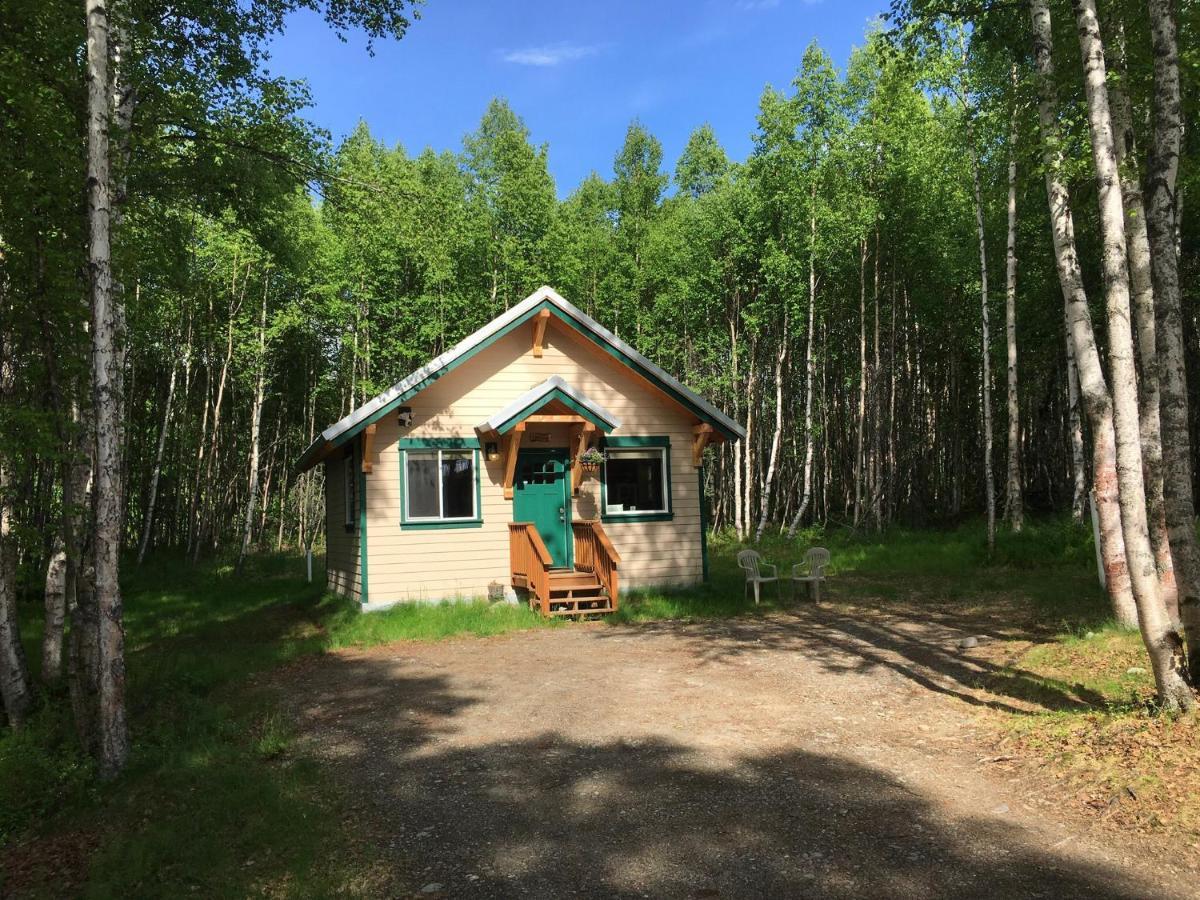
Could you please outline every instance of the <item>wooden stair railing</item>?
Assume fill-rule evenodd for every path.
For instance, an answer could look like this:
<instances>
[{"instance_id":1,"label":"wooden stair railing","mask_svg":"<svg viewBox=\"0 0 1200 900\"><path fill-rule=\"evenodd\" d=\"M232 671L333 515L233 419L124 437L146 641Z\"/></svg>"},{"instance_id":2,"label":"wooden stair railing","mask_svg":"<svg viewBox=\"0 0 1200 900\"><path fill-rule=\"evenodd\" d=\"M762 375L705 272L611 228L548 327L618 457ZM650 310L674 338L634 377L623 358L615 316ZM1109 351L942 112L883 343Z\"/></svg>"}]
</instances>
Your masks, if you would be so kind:
<instances>
[{"instance_id":1,"label":"wooden stair railing","mask_svg":"<svg viewBox=\"0 0 1200 900\"><path fill-rule=\"evenodd\" d=\"M578 571L589 572L595 575L607 592L611 611L615 612L618 607L618 568L621 558L598 520L585 520L572 523L574 537L575 567Z\"/></svg>"},{"instance_id":2,"label":"wooden stair railing","mask_svg":"<svg viewBox=\"0 0 1200 900\"><path fill-rule=\"evenodd\" d=\"M550 570L553 560L534 524L527 522L514 522L509 524L510 538L510 558L513 586L526 589L531 593L543 615L550 615Z\"/></svg>"}]
</instances>

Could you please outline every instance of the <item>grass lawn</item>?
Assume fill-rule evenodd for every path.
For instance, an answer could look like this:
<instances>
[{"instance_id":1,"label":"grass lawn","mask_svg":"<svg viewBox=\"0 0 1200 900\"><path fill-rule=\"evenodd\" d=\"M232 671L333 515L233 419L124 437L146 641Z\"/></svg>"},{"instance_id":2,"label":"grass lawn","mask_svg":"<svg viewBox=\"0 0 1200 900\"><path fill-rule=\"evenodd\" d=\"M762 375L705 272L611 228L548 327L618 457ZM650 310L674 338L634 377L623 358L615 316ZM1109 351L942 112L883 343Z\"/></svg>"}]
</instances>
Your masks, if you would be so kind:
<instances>
[{"instance_id":1,"label":"grass lawn","mask_svg":"<svg viewBox=\"0 0 1200 900\"><path fill-rule=\"evenodd\" d=\"M305 584L299 558L260 557L240 576L224 565L192 567L177 559L159 559L130 572L125 585L130 712L135 752L127 773L112 785L97 786L89 761L76 750L65 697L50 697L24 733L0 735L0 893L95 896L192 894L204 897L362 895L386 893L387 873L318 767L293 748L287 724L254 677L304 655L401 639L435 640L458 634L489 635L527 628L572 627L570 623L545 621L523 608L469 604L408 606L364 616L317 585ZM1012 664L1022 670L1023 681L1087 685L1101 700L1088 709L1010 717L1005 739L1103 792L1129 786L1137 794L1154 796L1159 825L1194 829L1196 800L1178 802L1168 822L1162 811L1190 781L1177 775L1186 765L1199 772L1195 723L1174 725L1150 714L1145 703L1152 687L1137 637L1112 628L1096 577L1088 531L1050 522L1031 526L1022 535L1002 535L996 556L988 561L978 524L940 532L891 531L886 537L807 532L796 541L770 537L760 550L784 572L814 543L833 550L831 603L1002 612L1027 639ZM783 605L770 590L761 607L743 599L743 583L733 558L739 546L726 536L713 539L711 584L693 590L630 592L614 619L628 623L676 618L765 614ZM31 604L24 627L32 660L37 660L37 607Z\"/></svg>"}]
</instances>

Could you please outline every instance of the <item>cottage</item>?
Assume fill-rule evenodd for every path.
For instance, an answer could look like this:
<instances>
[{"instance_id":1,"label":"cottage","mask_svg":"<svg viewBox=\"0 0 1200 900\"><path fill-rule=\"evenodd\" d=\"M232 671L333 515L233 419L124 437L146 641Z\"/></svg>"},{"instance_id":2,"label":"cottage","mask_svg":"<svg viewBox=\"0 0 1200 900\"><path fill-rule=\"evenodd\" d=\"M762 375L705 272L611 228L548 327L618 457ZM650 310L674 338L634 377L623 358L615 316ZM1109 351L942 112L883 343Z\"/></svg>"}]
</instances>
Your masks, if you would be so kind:
<instances>
[{"instance_id":1,"label":"cottage","mask_svg":"<svg viewBox=\"0 0 1200 900\"><path fill-rule=\"evenodd\" d=\"M325 466L327 575L330 590L357 599L367 611L406 601L482 597L496 584L521 592L545 615L615 611L622 587L694 584L707 577L705 513L701 489L703 450L708 443L739 439L745 433L733 421L546 286L459 343L324 431L300 457L298 469Z\"/></svg>"}]
</instances>

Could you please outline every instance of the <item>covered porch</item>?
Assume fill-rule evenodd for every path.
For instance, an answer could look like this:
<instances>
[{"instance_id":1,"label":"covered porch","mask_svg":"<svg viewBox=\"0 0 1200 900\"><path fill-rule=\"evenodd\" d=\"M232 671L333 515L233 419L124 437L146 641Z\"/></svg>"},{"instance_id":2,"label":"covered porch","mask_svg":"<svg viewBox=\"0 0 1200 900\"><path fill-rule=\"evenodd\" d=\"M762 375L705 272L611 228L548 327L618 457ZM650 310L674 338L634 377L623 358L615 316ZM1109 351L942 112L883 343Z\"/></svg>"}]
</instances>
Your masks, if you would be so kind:
<instances>
[{"instance_id":1,"label":"covered porch","mask_svg":"<svg viewBox=\"0 0 1200 900\"><path fill-rule=\"evenodd\" d=\"M620 556L597 517L577 520L573 515L574 501L589 470L583 454L621 425L619 418L556 374L502 408L474 429L490 461L502 461L504 499L512 502L512 520L509 525L511 587L526 593L530 607L547 616L607 614L618 610Z\"/></svg>"}]
</instances>

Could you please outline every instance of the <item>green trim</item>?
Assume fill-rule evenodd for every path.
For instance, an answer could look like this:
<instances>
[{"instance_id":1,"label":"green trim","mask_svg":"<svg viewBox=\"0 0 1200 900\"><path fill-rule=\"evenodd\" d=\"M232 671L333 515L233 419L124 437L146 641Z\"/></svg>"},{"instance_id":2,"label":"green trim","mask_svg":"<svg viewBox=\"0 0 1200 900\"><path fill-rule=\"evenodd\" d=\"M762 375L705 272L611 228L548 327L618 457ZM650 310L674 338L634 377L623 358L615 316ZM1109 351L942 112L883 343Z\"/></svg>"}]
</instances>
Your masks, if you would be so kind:
<instances>
[{"instance_id":1,"label":"green trim","mask_svg":"<svg viewBox=\"0 0 1200 900\"><path fill-rule=\"evenodd\" d=\"M709 422L730 440L738 440L738 435L729 431L705 412L664 382L656 375L579 323L548 300L543 300L526 313L424 379L351 428L334 440L334 448L342 445L362 431L366 426L380 420L444 375L450 372L530 320L543 310L547 309L560 320L586 337L611 356L648 379L666 393L705 422Z\"/></svg>"},{"instance_id":2,"label":"green trim","mask_svg":"<svg viewBox=\"0 0 1200 900\"><path fill-rule=\"evenodd\" d=\"M611 431L614 425L576 401L558 387L553 389L513 415L496 429L498 433L505 434L517 424L555 400L562 403L574 412L582 416L606 433Z\"/></svg>"},{"instance_id":3,"label":"green trim","mask_svg":"<svg viewBox=\"0 0 1200 900\"><path fill-rule=\"evenodd\" d=\"M480 449L481 445L477 437L458 438L454 437L446 437L442 438L402 438L398 440L398 448L403 449Z\"/></svg>"},{"instance_id":4,"label":"green trim","mask_svg":"<svg viewBox=\"0 0 1200 900\"><path fill-rule=\"evenodd\" d=\"M708 519L707 500L705 492L705 467L702 465L697 468L698 482L698 495L700 519L702 566L702 579L706 584L710 579L710 568L708 548Z\"/></svg>"},{"instance_id":5,"label":"green trim","mask_svg":"<svg viewBox=\"0 0 1200 900\"><path fill-rule=\"evenodd\" d=\"M369 424L376 422L403 404L444 375L449 373L527 322L543 309L553 305L546 301L542 301L527 313L482 341L469 351L458 357L439 370L431 374L391 401L375 413L354 426L334 441L334 447L339 446L362 430Z\"/></svg>"},{"instance_id":6,"label":"green trim","mask_svg":"<svg viewBox=\"0 0 1200 900\"><path fill-rule=\"evenodd\" d=\"M461 529L468 528L481 528L483 523L479 518L471 520L434 521L422 522L409 522L402 525L402 530L408 531Z\"/></svg>"},{"instance_id":7,"label":"green trim","mask_svg":"<svg viewBox=\"0 0 1200 900\"><path fill-rule=\"evenodd\" d=\"M606 447L619 448L652 447L664 447L670 449L670 437L652 436L607 436L604 441Z\"/></svg>"},{"instance_id":8,"label":"green trim","mask_svg":"<svg viewBox=\"0 0 1200 900\"><path fill-rule=\"evenodd\" d=\"M607 342L589 329L582 328L573 318L553 304L543 301L552 314L560 320L574 328L604 351L640 374L704 421L710 423L729 439L737 441L738 435L729 431L707 413L665 382L655 373Z\"/></svg>"},{"instance_id":9,"label":"green trim","mask_svg":"<svg viewBox=\"0 0 1200 900\"><path fill-rule=\"evenodd\" d=\"M359 522L360 578L360 602L365 605L369 602L368 552L367 515L367 478L366 473L362 471L362 467L358 464L359 484Z\"/></svg>"},{"instance_id":10,"label":"green trim","mask_svg":"<svg viewBox=\"0 0 1200 900\"><path fill-rule=\"evenodd\" d=\"M399 485L400 491L400 525L402 530L438 530L472 528L482 527L481 464L481 453L478 439L437 438L433 439L400 439ZM441 519L422 519L410 521L407 516L406 494L407 452L411 450L426 450L429 449L472 449L475 484L475 508L476 514L473 518L445 520ZM463 442L474 442L474 447L465 446ZM405 446L409 442L413 446Z\"/></svg>"},{"instance_id":11,"label":"green trim","mask_svg":"<svg viewBox=\"0 0 1200 900\"><path fill-rule=\"evenodd\" d=\"M633 448L660 448L665 450L666 483L665 487L666 511L609 514L607 510L607 460L602 468L601 487L601 521L614 523L629 522L667 521L673 520L673 500L672 493L673 471L671 463L670 438L661 436L607 436L604 441L605 446L612 449Z\"/></svg>"}]
</instances>

